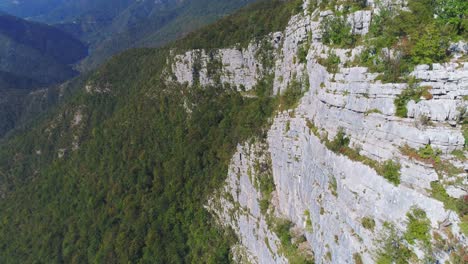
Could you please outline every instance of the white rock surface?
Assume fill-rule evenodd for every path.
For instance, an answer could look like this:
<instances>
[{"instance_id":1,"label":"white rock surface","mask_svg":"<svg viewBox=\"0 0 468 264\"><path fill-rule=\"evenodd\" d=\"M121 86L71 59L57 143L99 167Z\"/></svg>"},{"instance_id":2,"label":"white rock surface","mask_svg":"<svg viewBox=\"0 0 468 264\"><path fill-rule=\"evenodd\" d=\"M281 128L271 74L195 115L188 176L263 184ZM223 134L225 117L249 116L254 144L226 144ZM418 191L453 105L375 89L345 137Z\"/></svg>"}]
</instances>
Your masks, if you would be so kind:
<instances>
[{"instance_id":1,"label":"white rock surface","mask_svg":"<svg viewBox=\"0 0 468 264\"><path fill-rule=\"evenodd\" d=\"M371 24L372 11L368 10L360 10L362 11L357 11L349 15L347 19L348 22L351 26L353 35L354 34L364 35L369 32L370 22Z\"/></svg>"},{"instance_id":2,"label":"white rock surface","mask_svg":"<svg viewBox=\"0 0 468 264\"><path fill-rule=\"evenodd\" d=\"M219 195L212 200L209 207L217 216L222 224L232 227L239 237L240 242L245 246L247 252L256 263L287 263L286 258L279 253L279 247L280 243L276 235L268 227L265 217L260 211L259 201L261 198L261 194L254 186L253 179L258 176L253 168L254 168L256 160L265 158L265 154L258 155L259 151L266 153L261 150L264 146L258 144L250 145L247 144L243 146L238 146L237 152L233 157L229 167L228 178L225 186Z\"/></svg>"},{"instance_id":3,"label":"white rock surface","mask_svg":"<svg viewBox=\"0 0 468 264\"><path fill-rule=\"evenodd\" d=\"M404 83L382 83L376 79L378 73L371 73L364 67L344 67L344 62L351 62L362 50L362 46L352 50L334 49L321 44L320 22L324 17L332 15L331 11L321 11L317 21L313 21L314 14L293 16L285 31L270 34L270 39L276 61L272 70L275 75L273 93L283 93L294 79L309 86L299 105L289 113L278 113L268 133L267 145L258 143L240 145L231 162L225 186L210 202L208 206L223 224L233 228L250 260L257 263L287 263L287 258L280 253L278 237L269 228L259 206L260 193L254 186L255 173L249 172L255 161L271 156L272 173L276 189L272 204L278 216L285 217L304 230L309 246L314 250L316 263L353 263L353 253L359 253L365 263L375 263L375 252L379 248L384 222L391 222L402 233L407 225L406 213L415 205L423 209L431 222L432 231L438 230L441 222L452 222L452 231L462 245L467 245L467 239L459 232L457 215L445 209L442 203L430 196L431 182L441 180L432 166L412 160L402 154L400 148L405 145L418 149L428 144L442 151L447 158L453 150L462 150L465 141L457 121L461 113L467 110L468 80L468 63L453 62L445 64L423 65L416 67L412 75L420 80L419 86L428 87L431 97L407 103L408 118L395 117L395 100L408 85ZM252 43L246 50L224 49L216 51L212 57L222 61L221 80L239 88L252 89L266 71L256 58L260 46ZM368 166L332 152L312 133L306 124L312 121L320 132L331 140L341 127L350 138L352 147L359 148L361 154L380 162L391 159L401 162L401 185L394 186ZM176 57L172 69L177 82L193 84L195 56L200 58L199 82L202 86L212 84L214 80L207 75L207 65L211 59L206 51L190 51ZM373 14L380 12L374 2L370 1L371 10L357 12L348 17L355 34L366 34ZM331 53L336 54L341 60L339 71L333 75L317 62L317 58L324 58ZM449 185L446 192L455 197L466 195L467 188ZM366 230L361 223L363 216L376 220L375 231ZM298 49L310 44L306 63L301 63L297 57ZM394 8L405 8L405 1L388 0L383 3ZM311 213L312 231L305 228L307 210ZM449 257L446 251L439 251L436 256L442 263ZM413 248L419 257L423 258L421 249ZM433 124L420 124L423 117ZM336 180L336 195L330 189ZM466 162L453 163L462 169ZM452 177L467 178L461 174Z\"/></svg>"},{"instance_id":4,"label":"white rock surface","mask_svg":"<svg viewBox=\"0 0 468 264\"><path fill-rule=\"evenodd\" d=\"M220 83L228 83L236 85L239 90L251 90L262 76L261 70L263 67L256 57L258 47L254 44L250 44L246 49L238 50L240 49L230 48L215 50L208 52L204 50L199 50L189 51L183 54L177 55L174 57L175 62L172 67L172 71L175 77L175 81L182 83L187 83L192 86L196 80L201 86L212 85L215 81L215 75L219 75ZM209 73L208 68L210 63L217 63L221 64L222 70L214 73ZM277 40L277 34L272 41ZM196 69L198 65L201 69Z\"/></svg>"},{"instance_id":5,"label":"white rock surface","mask_svg":"<svg viewBox=\"0 0 468 264\"><path fill-rule=\"evenodd\" d=\"M378 245L376 236L382 229L382 225L386 220L404 230L407 212L414 204L425 210L432 224L433 228L437 228L438 222L443 220L449 216L449 212L445 211L442 203L434 200L413 189L403 186L396 187L379 175L371 168L330 151L314 135L310 134L303 117L298 116L291 119L289 115L281 115L276 118L268 136L273 167L273 173L277 189L279 203L278 207L281 213L297 224L303 224L304 220L303 212L308 209L311 213L314 233L307 233L307 238L315 253L317 263L327 262L325 256L329 250L332 256L332 263L352 263L352 256L356 251L361 254L365 263L373 263L373 255ZM374 232L364 228L361 223L362 217L370 217L376 221L376 228ZM330 190L330 183L333 177L337 181L337 197ZM290 130L285 134L285 125L289 122ZM337 235L338 241L334 240Z\"/></svg>"}]
</instances>

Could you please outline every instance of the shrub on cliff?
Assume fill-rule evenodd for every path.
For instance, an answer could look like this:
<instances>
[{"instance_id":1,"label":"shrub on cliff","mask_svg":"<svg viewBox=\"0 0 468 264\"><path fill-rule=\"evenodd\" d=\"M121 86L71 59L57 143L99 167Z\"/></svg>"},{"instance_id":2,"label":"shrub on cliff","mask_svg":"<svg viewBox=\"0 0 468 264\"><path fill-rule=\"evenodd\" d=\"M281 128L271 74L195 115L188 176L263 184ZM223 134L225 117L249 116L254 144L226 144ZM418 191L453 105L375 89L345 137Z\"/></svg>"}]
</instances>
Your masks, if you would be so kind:
<instances>
[{"instance_id":1,"label":"shrub on cliff","mask_svg":"<svg viewBox=\"0 0 468 264\"><path fill-rule=\"evenodd\" d=\"M382 167L382 171L380 174L385 178L392 183L396 185L400 184L400 173L401 165L398 163L391 160L388 160L383 163Z\"/></svg>"},{"instance_id":2,"label":"shrub on cliff","mask_svg":"<svg viewBox=\"0 0 468 264\"><path fill-rule=\"evenodd\" d=\"M325 18L321 25L322 33L322 41L324 44L336 46L341 47L351 47L356 43L356 38L351 32L351 28L346 22L344 18L340 17L330 16Z\"/></svg>"}]
</instances>

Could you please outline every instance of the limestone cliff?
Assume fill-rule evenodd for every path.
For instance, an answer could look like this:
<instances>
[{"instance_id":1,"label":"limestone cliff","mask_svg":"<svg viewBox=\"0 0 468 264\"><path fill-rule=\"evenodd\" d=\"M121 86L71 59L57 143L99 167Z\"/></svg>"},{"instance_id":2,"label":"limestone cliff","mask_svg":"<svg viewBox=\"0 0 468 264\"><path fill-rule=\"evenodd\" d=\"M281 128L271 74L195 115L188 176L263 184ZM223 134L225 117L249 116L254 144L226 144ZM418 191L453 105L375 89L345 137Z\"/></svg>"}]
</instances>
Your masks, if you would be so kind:
<instances>
[{"instance_id":1,"label":"limestone cliff","mask_svg":"<svg viewBox=\"0 0 468 264\"><path fill-rule=\"evenodd\" d=\"M239 238L239 243L233 251L238 262L267 263L292 263L299 254L305 262L313 259L316 263L374 263L385 252L387 243L402 245L413 253L409 262L438 261L453 261L453 254L466 253L467 239L461 228L462 218L435 195L435 189L442 187L451 198L467 197L467 153L464 149L465 139L459 122L468 111L468 63L459 57L468 52L468 46L463 42L453 45L454 55L450 62L441 64L419 65L410 74L416 82L383 83L373 71L352 63L365 50L361 45L351 49L333 48L322 43L321 23L329 16L334 16L333 12L309 8L305 0L303 13L292 17L285 32L273 32L262 42L253 42L246 48L233 48L214 50L195 50L176 55L171 66L173 80L182 83L206 85L219 81L236 87L248 96L260 79L274 77L273 94L282 94L294 84L299 84L304 93L299 103L291 109L279 111L272 121L265 138L256 138L239 146L237 152L232 158L225 187L213 196L207 206L218 218L220 223L233 229ZM346 20L354 34L365 35L369 30L370 22L382 7L406 8L402 1L384 1L379 5L369 1L366 9L347 14ZM398 117L395 101L412 86L425 87L426 96L406 102L407 117ZM420 242L411 243L408 232L415 218L429 223L430 246ZM399 179L395 183L381 168L393 163L399 170ZM320 63L332 56L339 57L337 68L332 71ZM349 141L344 151L334 151L332 142L340 137ZM425 149L436 153L436 162L417 154ZM278 222L288 227L289 237L285 244ZM214 63L221 66L221 70L211 70ZM306 57L300 58L301 49L305 49ZM459 159L455 153L463 153Z\"/></svg>"}]
</instances>

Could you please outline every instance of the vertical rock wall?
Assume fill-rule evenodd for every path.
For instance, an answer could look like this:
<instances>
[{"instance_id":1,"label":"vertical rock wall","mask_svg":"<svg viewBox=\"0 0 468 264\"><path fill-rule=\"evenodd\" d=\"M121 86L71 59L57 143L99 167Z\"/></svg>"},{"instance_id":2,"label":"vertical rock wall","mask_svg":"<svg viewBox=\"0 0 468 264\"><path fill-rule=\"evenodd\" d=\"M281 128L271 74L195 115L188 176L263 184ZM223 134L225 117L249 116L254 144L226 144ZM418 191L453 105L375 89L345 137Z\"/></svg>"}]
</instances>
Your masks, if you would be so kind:
<instances>
[{"instance_id":1,"label":"vertical rock wall","mask_svg":"<svg viewBox=\"0 0 468 264\"><path fill-rule=\"evenodd\" d=\"M271 71L274 75L273 93L283 93L294 80L308 85L307 90L296 109L277 113L265 142L247 143L239 147L231 162L225 187L214 195L208 206L222 224L233 228L249 261L259 263L288 263L278 238L268 221L270 216L285 218L306 238L305 242L314 254L316 263L354 263L357 254L366 263L374 263L386 230L385 225L391 224L402 234L408 226L407 213L415 206L424 210L430 222L431 232L445 233L448 222L458 244L466 247L467 241L459 227L460 220L455 212L445 209L443 203L431 197L431 182L442 180L449 193L456 198L467 194L466 162L455 159L451 152L463 150L464 138L457 121L468 108L468 63L456 61L450 63L418 66L411 75L417 78L420 86L429 87L430 98L423 98L418 102L411 101L407 104L408 118L397 117L394 101L409 86L405 83L382 83L377 80L378 73L372 73L363 67L345 67L345 62L352 62L362 50L362 46L352 50L334 49L320 43L320 22L330 13L324 12L305 13L292 17L286 31L273 33L267 37L276 61ZM246 49L221 49L210 55L210 51L192 51L176 56L172 69L177 82L193 84L195 79L202 85L210 85L214 80L208 73L209 64L214 59L221 62L222 66L218 76L221 80L248 92L264 76L266 65L261 65L258 54L262 44L253 43ZM396 186L377 173L375 169L329 150L324 143L324 139L332 140L341 128L350 139L350 147L360 150L360 154L377 162L392 160L401 164L401 183ZM442 151L441 158L456 167L457 171L451 175L436 170L433 165L410 159L401 152L404 145L418 150L428 144ZM275 187L268 213L262 212L259 202L263 195L256 185L256 179L264 176L254 173L255 162L268 160ZM347 18L355 34L367 34L374 9L352 14ZM337 73L331 73L318 62L331 54L341 57ZM448 259L449 251L435 247L435 254L440 262ZM373 230L365 228L362 223L365 217L376 222ZM298 60L298 49L308 48L306 61ZM421 260L425 255L420 246L409 246Z\"/></svg>"}]
</instances>

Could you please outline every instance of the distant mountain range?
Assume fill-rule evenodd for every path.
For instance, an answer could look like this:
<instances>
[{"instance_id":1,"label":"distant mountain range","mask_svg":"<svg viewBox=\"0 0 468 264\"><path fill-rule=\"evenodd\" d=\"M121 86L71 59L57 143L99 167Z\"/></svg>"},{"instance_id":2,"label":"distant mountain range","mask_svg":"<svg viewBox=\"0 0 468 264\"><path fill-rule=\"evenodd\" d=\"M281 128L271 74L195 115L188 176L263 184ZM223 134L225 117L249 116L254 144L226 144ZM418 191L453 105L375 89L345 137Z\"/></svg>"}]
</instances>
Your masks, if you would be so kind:
<instances>
[{"instance_id":1,"label":"distant mountain range","mask_svg":"<svg viewBox=\"0 0 468 264\"><path fill-rule=\"evenodd\" d=\"M112 0L40 0L0 0L0 10L28 19L55 25L79 38L90 46L91 54L81 65L82 70L93 68L112 55L129 48L138 47L148 47L159 46L184 35L233 11L253 1L254 0L196 0L192 1L178 0Z\"/></svg>"},{"instance_id":2,"label":"distant mountain range","mask_svg":"<svg viewBox=\"0 0 468 264\"><path fill-rule=\"evenodd\" d=\"M0 138L26 116L33 116L28 111L42 109L42 107L30 107L27 102L56 102L57 100L46 100L26 99L36 95L29 95L34 90L59 84L77 75L79 71L86 72L101 64L113 55L130 48L138 47L159 46L184 35L245 5L254 0L195 0L191 1L179 0L15 0L0 0Z\"/></svg>"},{"instance_id":3,"label":"distant mountain range","mask_svg":"<svg viewBox=\"0 0 468 264\"><path fill-rule=\"evenodd\" d=\"M0 14L0 72L3 72L2 77L3 81L16 82L20 78L22 83L26 80L32 84L42 86L60 82L68 79L76 74L71 65L83 58L87 56L87 48L82 42L71 35L51 26L34 22L27 21L19 18L4 14Z\"/></svg>"},{"instance_id":4,"label":"distant mountain range","mask_svg":"<svg viewBox=\"0 0 468 264\"><path fill-rule=\"evenodd\" d=\"M63 82L79 74L73 68L73 64L87 56L88 52L86 45L76 38L60 29L36 22L32 22L2 13L0 17L0 137L15 126L23 112L24 100L31 91Z\"/></svg>"}]
</instances>

